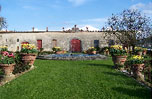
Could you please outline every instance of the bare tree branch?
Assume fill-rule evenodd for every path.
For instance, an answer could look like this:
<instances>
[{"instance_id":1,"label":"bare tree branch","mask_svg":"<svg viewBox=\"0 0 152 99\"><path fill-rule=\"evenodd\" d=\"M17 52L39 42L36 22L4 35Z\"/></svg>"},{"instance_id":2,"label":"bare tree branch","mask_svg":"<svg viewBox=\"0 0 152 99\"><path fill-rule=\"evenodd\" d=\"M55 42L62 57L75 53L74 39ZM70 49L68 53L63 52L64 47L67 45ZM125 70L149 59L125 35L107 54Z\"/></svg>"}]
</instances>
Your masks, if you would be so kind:
<instances>
[{"instance_id":1,"label":"bare tree branch","mask_svg":"<svg viewBox=\"0 0 152 99\"><path fill-rule=\"evenodd\" d=\"M0 30L4 29L2 28L7 28L7 23L5 18L0 16ZM0 7L0 12L1 10L1 5Z\"/></svg>"},{"instance_id":2,"label":"bare tree branch","mask_svg":"<svg viewBox=\"0 0 152 99\"><path fill-rule=\"evenodd\" d=\"M131 10L127 9L129 10L125 10L119 14L114 14L116 15L112 14L112 15L108 20L108 26L112 28L113 32L108 32L107 30L106 36L109 35L114 34L120 42L121 43L125 45L126 45L126 43L130 46L135 46L138 42L139 44L139 40L149 37L151 34L152 36L152 24L151 19L147 17L144 15L142 15L140 11L136 10Z\"/></svg>"}]
</instances>

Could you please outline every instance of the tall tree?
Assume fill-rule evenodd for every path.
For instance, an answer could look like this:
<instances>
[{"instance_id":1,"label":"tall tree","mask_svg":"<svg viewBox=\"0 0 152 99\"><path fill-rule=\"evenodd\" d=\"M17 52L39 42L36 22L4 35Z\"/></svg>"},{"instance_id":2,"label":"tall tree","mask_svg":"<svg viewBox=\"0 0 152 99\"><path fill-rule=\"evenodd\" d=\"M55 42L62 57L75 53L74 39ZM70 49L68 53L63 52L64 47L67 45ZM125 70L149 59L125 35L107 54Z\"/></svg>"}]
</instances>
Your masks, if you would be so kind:
<instances>
[{"instance_id":1,"label":"tall tree","mask_svg":"<svg viewBox=\"0 0 152 99\"><path fill-rule=\"evenodd\" d=\"M5 18L0 16L0 30L4 29L2 28L7 28L7 27L6 23L7 25ZM0 13L1 11L1 5L0 7Z\"/></svg>"},{"instance_id":2,"label":"tall tree","mask_svg":"<svg viewBox=\"0 0 152 99\"><path fill-rule=\"evenodd\" d=\"M120 42L121 43L128 46L133 46L133 47L138 43L139 43L140 40L143 40L151 35L152 35L152 23L150 18L145 16L145 15L140 12L141 11L128 9L118 14L112 14L112 15L108 20L108 26L111 27L112 31L111 32L107 32L106 35L112 35L116 36L116 37Z\"/></svg>"}]
</instances>

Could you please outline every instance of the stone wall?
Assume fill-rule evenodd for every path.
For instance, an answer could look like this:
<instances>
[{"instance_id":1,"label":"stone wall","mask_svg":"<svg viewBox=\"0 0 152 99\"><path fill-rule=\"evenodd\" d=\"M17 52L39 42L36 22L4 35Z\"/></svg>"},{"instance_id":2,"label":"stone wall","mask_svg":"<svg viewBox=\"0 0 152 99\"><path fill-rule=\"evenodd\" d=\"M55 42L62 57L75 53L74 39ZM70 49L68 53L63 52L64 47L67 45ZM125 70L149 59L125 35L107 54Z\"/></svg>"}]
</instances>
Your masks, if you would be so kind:
<instances>
[{"instance_id":1,"label":"stone wall","mask_svg":"<svg viewBox=\"0 0 152 99\"><path fill-rule=\"evenodd\" d=\"M101 48L109 45L108 44L109 39L105 39L104 37L105 33L103 32L84 32L72 33L56 32L41 32L39 33L0 33L0 46L2 46L7 45L9 50L14 51L18 50L17 49L17 46L19 46L19 51L21 48L22 41L23 42L28 42L37 45L37 40L42 40L42 48L47 51L51 51L53 46L52 41L54 39L58 40L57 41L57 46L58 46L67 51L71 50L70 49L70 41L75 38L81 40L81 43L82 51L85 50L86 50L90 47L94 46L94 40L99 40L99 47ZM112 37L110 38L113 40L116 38ZM16 40L19 39L19 42Z\"/></svg>"}]
</instances>

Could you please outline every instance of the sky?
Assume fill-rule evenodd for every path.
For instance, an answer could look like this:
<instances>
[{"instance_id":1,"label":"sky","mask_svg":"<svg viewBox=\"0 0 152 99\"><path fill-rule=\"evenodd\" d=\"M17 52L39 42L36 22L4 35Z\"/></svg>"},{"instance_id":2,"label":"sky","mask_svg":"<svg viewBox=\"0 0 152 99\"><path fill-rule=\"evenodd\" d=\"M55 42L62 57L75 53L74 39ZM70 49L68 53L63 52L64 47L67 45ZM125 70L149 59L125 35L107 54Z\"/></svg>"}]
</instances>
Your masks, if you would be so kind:
<instances>
[{"instance_id":1,"label":"sky","mask_svg":"<svg viewBox=\"0 0 152 99\"><path fill-rule=\"evenodd\" d=\"M0 16L5 17L8 25L7 30L23 31L27 31L32 30L32 27L35 27L35 30L45 30L47 26L49 30L62 30L62 27L66 28L70 28L76 25L80 28L84 28L85 26L89 26L100 30L103 26L105 26L107 20L112 14L112 13L116 14L121 12L125 9L137 9L139 10L147 16L152 16L152 0L0 0L0 4L2 8L1 11Z\"/></svg>"}]
</instances>

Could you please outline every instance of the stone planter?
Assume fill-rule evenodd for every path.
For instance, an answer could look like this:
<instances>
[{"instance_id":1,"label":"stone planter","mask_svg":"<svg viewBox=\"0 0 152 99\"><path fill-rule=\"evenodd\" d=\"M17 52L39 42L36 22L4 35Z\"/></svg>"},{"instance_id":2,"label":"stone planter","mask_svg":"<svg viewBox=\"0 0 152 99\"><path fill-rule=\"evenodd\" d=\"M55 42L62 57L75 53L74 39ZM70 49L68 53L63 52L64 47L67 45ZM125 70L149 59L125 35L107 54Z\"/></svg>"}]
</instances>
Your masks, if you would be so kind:
<instances>
[{"instance_id":1,"label":"stone planter","mask_svg":"<svg viewBox=\"0 0 152 99\"><path fill-rule=\"evenodd\" d=\"M0 64L0 68L2 68L3 72L4 70L5 76L9 76L14 75L12 73L14 69L15 64Z\"/></svg>"},{"instance_id":2,"label":"stone planter","mask_svg":"<svg viewBox=\"0 0 152 99\"><path fill-rule=\"evenodd\" d=\"M147 66L149 67L144 68L144 77L147 77L150 82L152 81L152 77L151 70L152 69L151 66Z\"/></svg>"},{"instance_id":3,"label":"stone planter","mask_svg":"<svg viewBox=\"0 0 152 99\"><path fill-rule=\"evenodd\" d=\"M144 75L140 72L142 72L144 68L144 64L133 64L132 67L133 71L132 69L133 73L133 75L136 79L140 81L144 81Z\"/></svg>"},{"instance_id":4,"label":"stone planter","mask_svg":"<svg viewBox=\"0 0 152 99\"><path fill-rule=\"evenodd\" d=\"M120 65L124 65L124 64L126 60L127 56L112 56L112 59L115 66L118 64Z\"/></svg>"},{"instance_id":5,"label":"stone planter","mask_svg":"<svg viewBox=\"0 0 152 99\"><path fill-rule=\"evenodd\" d=\"M142 56L142 51L138 51L137 54L138 55Z\"/></svg>"},{"instance_id":6,"label":"stone planter","mask_svg":"<svg viewBox=\"0 0 152 99\"><path fill-rule=\"evenodd\" d=\"M35 61L37 54L33 53L25 54L27 53L21 53L23 63L26 65L33 65Z\"/></svg>"}]
</instances>

